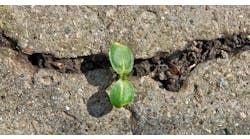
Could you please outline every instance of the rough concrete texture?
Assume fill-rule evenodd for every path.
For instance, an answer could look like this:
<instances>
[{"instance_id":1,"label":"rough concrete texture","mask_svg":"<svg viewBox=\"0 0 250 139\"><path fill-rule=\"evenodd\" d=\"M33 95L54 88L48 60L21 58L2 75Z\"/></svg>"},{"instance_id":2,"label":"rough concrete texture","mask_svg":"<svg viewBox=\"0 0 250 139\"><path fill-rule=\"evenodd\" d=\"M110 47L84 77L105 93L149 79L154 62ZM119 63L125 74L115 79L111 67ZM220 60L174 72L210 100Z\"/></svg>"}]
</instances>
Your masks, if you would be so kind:
<instances>
[{"instance_id":1,"label":"rough concrete texture","mask_svg":"<svg viewBox=\"0 0 250 139\"><path fill-rule=\"evenodd\" d=\"M159 84L146 77L134 81L137 91L137 99L134 104L131 105L131 109L134 113L135 120L137 123L133 131L136 134L249 134L249 130L250 126L249 121L250 120L249 111L250 107L249 102L250 92L249 88L250 78L249 80L250 72L250 55L249 51L241 54L237 57L226 59L219 59L200 64L191 74L184 88L177 93L170 92L159 88Z\"/></svg>"},{"instance_id":2,"label":"rough concrete texture","mask_svg":"<svg viewBox=\"0 0 250 139\"><path fill-rule=\"evenodd\" d=\"M86 74L68 74L46 69L37 69L27 61L20 59L18 53L8 48L0 47L0 134L250 134L250 91L249 87L250 79L250 52L246 51L234 56L229 55L222 59L211 60L198 65L192 72L181 91L177 92L171 92L161 88L161 84L147 76L139 78L130 77L135 86L136 94L134 103L120 109L112 107L108 97L111 83L114 80L109 70L99 69L91 71ZM16 40L25 53L41 52L54 54L58 57L75 57L103 52L107 54L109 46L114 40L131 46L136 58L148 58L158 51L171 52L184 48L187 41L198 39L210 39L219 37L225 33L229 34L250 31L250 6L244 6L31 6L1 6L0 11L0 28L8 36Z\"/></svg>"},{"instance_id":3,"label":"rough concrete texture","mask_svg":"<svg viewBox=\"0 0 250 139\"><path fill-rule=\"evenodd\" d=\"M117 41L130 46L135 53L135 58L144 58L152 56L159 51L171 52L178 49L183 48L187 41L195 39L210 39L219 37L225 33L230 34L248 30L250 29L250 6L8 6L0 7L1 18L6 19L0 24L1 30L5 30L7 35L17 39L20 46L25 50L29 52L39 52L52 53L59 57L72 57L83 56L102 52L107 53L109 47L112 42Z\"/></svg>"},{"instance_id":4,"label":"rough concrete texture","mask_svg":"<svg viewBox=\"0 0 250 139\"><path fill-rule=\"evenodd\" d=\"M105 97L105 92L100 92L97 87L91 86L83 75L72 74L72 75L67 74L63 75L55 71L40 70L34 74L34 69L31 68L29 64L20 63L17 59L15 52L8 50L1 49L0 54L2 56L0 60L0 73L1 79L0 94L1 98L0 105L0 134L132 134L130 124L130 112L123 109L125 108L113 110L109 102ZM108 110L105 116L96 118L98 114L103 115ZM93 96L95 96L96 101L91 101Z\"/></svg>"}]
</instances>

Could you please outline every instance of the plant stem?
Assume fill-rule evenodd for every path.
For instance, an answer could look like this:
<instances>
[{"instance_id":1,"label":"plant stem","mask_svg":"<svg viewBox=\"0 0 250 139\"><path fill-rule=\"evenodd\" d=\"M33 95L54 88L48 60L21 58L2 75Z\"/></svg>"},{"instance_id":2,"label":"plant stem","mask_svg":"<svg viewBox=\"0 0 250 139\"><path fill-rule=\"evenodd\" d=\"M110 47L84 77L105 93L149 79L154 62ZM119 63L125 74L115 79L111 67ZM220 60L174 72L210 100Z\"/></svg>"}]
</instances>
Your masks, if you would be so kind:
<instances>
[{"instance_id":1,"label":"plant stem","mask_svg":"<svg viewBox=\"0 0 250 139\"><path fill-rule=\"evenodd\" d=\"M127 75L123 74L120 74L120 79L125 80L127 80Z\"/></svg>"}]
</instances>

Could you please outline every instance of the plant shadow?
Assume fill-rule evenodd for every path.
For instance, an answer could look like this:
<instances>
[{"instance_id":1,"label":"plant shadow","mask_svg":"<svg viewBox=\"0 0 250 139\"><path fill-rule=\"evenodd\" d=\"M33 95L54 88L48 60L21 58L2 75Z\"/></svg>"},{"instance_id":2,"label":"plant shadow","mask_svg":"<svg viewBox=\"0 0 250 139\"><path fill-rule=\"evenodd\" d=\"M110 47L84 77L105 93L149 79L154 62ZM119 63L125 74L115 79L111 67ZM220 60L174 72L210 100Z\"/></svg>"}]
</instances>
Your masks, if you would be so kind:
<instances>
[{"instance_id":1,"label":"plant shadow","mask_svg":"<svg viewBox=\"0 0 250 139\"><path fill-rule=\"evenodd\" d=\"M112 111L113 107L110 101L108 93L104 90L111 85L114 80L113 74L111 70L110 70L108 66L101 66L105 63L107 63L107 58L100 55L98 56L102 56L101 61L92 61L93 58L89 60L82 63L81 68L82 73L84 73L87 80L89 84L96 86L98 86L98 91L96 92L88 99L87 104L87 110L90 115L94 117L99 118L107 114ZM93 63L97 64L98 65L93 65ZM86 69L87 67L87 71Z\"/></svg>"},{"instance_id":2,"label":"plant shadow","mask_svg":"<svg viewBox=\"0 0 250 139\"><path fill-rule=\"evenodd\" d=\"M112 105L110 102L108 94L103 90L99 90L99 91L95 93L88 99L87 104L87 110L90 115L95 117L98 118L103 116L107 114L112 111L113 106Z\"/></svg>"}]
</instances>

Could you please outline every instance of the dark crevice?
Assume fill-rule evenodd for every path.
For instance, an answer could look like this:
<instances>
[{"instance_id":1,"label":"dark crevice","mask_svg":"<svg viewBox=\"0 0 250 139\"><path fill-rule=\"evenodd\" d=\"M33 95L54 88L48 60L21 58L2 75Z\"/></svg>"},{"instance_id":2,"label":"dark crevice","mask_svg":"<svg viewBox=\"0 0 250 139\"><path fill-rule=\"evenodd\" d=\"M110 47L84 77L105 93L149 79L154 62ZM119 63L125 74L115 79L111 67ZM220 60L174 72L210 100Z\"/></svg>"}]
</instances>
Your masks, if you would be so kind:
<instances>
[{"instance_id":1,"label":"dark crevice","mask_svg":"<svg viewBox=\"0 0 250 139\"><path fill-rule=\"evenodd\" d=\"M33 64L31 65L35 65L39 67L43 67L44 69L45 65L45 60L42 54L38 53L34 53L34 54L28 56L28 60Z\"/></svg>"},{"instance_id":2,"label":"dark crevice","mask_svg":"<svg viewBox=\"0 0 250 139\"><path fill-rule=\"evenodd\" d=\"M135 59L134 66L133 70L129 76L134 76L139 77L143 76L150 75L153 79L162 83L162 87L170 91L179 91L183 85L190 73L198 64L211 59L220 58L224 58L224 53L231 54L235 54L242 51L250 50L250 42L247 38L248 33L239 33L241 34L228 35L221 38L210 40L195 40L188 43L185 50L179 50L170 54L166 52L158 52L154 57L146 59ZM12 39L1 33L0 36L0 47L8 47L18 52L23 57L27 58L30 63L38 68L42 68L53 69L62 73L82 73L86 74L90 71L98 69L111 69L110 63L107 56L104 54L96 54L88 56L82 56L75 58L57 58L51 54L39 53L34 53L30 55L22 52L21 48L17 45L17 41ZM115 71L111 73L115 76Z\"/></svg>"},{"instance_id":3,"label":"dark crevice","mask_svg":"<svg viewBox=\"0 0 250 139\"><path fill-rule=\"evenodd\" d=\"M188 43L185 50L180 50L173 53L169 54L165 52L161 52L157 53L154 57L147 59L140 59L135 61L133 73L134 76L142 76L150 74L153 79L162 83L162 87L170 91L179 91L192 70L200 63L204 62L211 59L220 58L224 58L225 53L230 54L228 55L233 55L241 51L250 50L250 42L247 38L247 34L245 33L237 34L225 37L212 40L198 40L192 41Z\"/></svg>"},{"instance_id":4,"label":"dark crevice","mask_svg":"<svg viewBox=\"0 0 250 139\"><path fill-rule=\"evenodd\" d=\"M81 121L75 116L66 111L63 111L64 114L68 116L81 123Z\"/></svg>"},{"instance_id":5,"label":"dark crevice","mask_svg":"<svg viewBox=\"0 0 250 139\"><path fill-rule=\"evenodd\" d=\"M21 52L21 48L19 47L17 41L18 43L18 41L7 36L6 36L4 32L1 32L0 37L0 47L8 47L16 51Z\"/></svg>"},{"instance_id":6,"label":"dark crevice","mask_svg":"<svg viewBox=\"0 0 250 139\"><path fill-rule=\"evenodd\" d=\"M230 135L231 134L228 128L224 128L223 130L225 134L226 135Z\"/></svg>"},{"instance_id":7,"label":"dark crevice","mask_svg":"<svg viewBox=\"0 0 250 139\"><path fill-rule=\"evenodd\" d=\"M28 55L28 59L32 64L32 65L42 68L54 69L62 73L81 73L81 72L85 73L92 70L99 69L108 69L110 66L109 62L105 54L96 54L89 56L82 56L75 58L57 58L50 54L35 53L31 55Z\"/></svg>"},{"instance_id":8,"label":"dark crevice","mask_svg":"<svg viewBox=\"0 0 250 139\"><path fill-rule=\"evenodd\" d=\"M133 135L140 135L142 134L142 130L145 123L141 117L142 116L139 116L134 107L130 105L126 105L124 108L128 110L131 114L130 119L131 130Z\"/></svg>"}]
</instances>

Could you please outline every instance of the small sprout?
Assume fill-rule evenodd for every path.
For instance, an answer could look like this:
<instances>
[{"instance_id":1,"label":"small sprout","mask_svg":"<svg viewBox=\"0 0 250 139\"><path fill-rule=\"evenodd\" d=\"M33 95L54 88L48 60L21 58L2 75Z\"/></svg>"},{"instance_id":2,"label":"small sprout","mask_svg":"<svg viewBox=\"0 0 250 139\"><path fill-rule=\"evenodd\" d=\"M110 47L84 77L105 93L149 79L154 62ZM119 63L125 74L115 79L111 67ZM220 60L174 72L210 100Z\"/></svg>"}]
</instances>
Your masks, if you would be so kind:
<instances>
[{"instance_id":1,"label":"small sprout","mask_svg":"<svg viewBox=\"0 0 250 139\"><path fill-rule=\"evenodd\" d=\"M247 38L250 42L250 35L248 35Z\"/></svg>"},{"instance_id":2,"label":"small sprout","mask_svg":"<svg viewBox=\"0 0 250 139\"><path fill-rule=\"evenodd\" d=\"M117 107L118 107L118 108L128 104L129 103L133 101L134 97L134 89L132 83L130 81L126 80L119 79L112 87L111 89L110 96L111 104L112 104Z\"/></svg>"},{"instance_id":3,"label":"small sprout","mask_svg":"<svg viewBox=\"0 0 250 139\"><path fill-rule=\"evenodd\" d=\"M134 58L132 53L130 49L126 46L122 45L118 43L113 43L111 46L109 53L109 58L112 66L115 71L120 75L124 74L127 75L132 71L133 66L134 62Z\"/></svg>"},{"instance_id":4,"label":"small sprout","mask_svg":"<svg viewBox=\"0 0 250 139\"><path fill-rule=\"evenodd\" d=\"M111 104L118 108L119 108L128 104L134 100L134 88L132 84L128 79L127 81L127 75L132 71L134 62L134 58L132 52L129 47L122 45L116 42L111 45L109 52L109 59L112 67L119 75L120 79L112 85L110 94L110 98Z\"/></svg>"}]
</instances>

